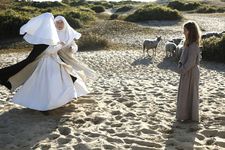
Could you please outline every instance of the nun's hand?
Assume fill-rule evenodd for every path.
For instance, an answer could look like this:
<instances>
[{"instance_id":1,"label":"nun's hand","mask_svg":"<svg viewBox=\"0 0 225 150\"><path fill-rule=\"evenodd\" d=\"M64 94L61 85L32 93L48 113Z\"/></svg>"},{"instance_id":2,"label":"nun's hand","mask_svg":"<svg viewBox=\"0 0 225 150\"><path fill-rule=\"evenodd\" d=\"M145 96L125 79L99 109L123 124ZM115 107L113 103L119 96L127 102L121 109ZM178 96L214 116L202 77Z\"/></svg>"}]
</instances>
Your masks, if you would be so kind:
<instances>
[{"instance_id":1,"label":"nun's hand","mask_svg":"<svg viewBox=\"0 0 225 150\"><path fill-rule=\"evenodd\" d=\"M63 42L58 43L61 44L63 46L65 46L65 43Z\"/></svg>"},{"instance_id":2,"label":"nun's hand","mask_svg":"<svg viewBox=\"0 0 225 150\"><path fill-rule=\"evenodd\" d=\"M77 45L74 45L70 46L70 49L72 53L76 53L78 50L78 46Z\"/></svg>"}]
</instances>

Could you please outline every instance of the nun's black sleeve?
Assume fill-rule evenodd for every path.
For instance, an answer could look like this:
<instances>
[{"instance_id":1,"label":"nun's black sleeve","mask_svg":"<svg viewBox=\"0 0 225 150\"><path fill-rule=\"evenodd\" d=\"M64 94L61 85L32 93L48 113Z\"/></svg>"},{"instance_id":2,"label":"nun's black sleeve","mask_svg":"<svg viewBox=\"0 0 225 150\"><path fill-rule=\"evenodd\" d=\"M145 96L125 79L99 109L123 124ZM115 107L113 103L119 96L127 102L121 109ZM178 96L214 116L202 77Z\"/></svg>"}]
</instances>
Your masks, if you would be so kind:
<instances>
[{"instance_id":1,"label":"nun's black sleeve","mask_svg":"<svg viewBox=\"0 0 225 150\"><path fill-rule=\"evenodd\" d=\"M9 78L14 75L20 71L26 66L30 63L34 61L41 53L45 51L45 50L48 46L49 45L40 44L38 45L34 45L32 50L26 59L18 63L8 67L0 69L0 83L2 83L8 81Z\"/></svg>"}]
</instances>

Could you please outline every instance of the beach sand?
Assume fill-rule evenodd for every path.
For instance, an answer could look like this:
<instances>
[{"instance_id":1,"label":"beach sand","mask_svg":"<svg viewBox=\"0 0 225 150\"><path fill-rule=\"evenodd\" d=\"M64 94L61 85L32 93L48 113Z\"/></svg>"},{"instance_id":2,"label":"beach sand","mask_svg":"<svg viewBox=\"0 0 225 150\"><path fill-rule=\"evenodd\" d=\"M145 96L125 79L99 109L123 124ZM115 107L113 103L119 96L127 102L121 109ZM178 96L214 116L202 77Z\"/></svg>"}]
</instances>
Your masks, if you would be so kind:
<instances>
[{"instance_id":1,"label":"beach sand","mask_svg":"<svg viewBox=\"0 0 225 150\"><path fill-rule=\"evenodd\" d=\"M193 123L187 123L183 124L175 121L176 101L179 77L174 71L176 67L176 62L171 59L162 59L163 53L155 59L154 64L150 57L144 57L141 51L125 50L127 51L108 51L82 52L78 54L80 59L98 72L99 76L97 80L88 82L88 86L91 92L86 96L77 99L63 107L56 110L50 111L50 115L46 116L39 112L24 108L11 103L10 100L12 96L4 87L0 87L1 94L0 115L0 146L2 150L13 149L74 149L78 150L95 149L128 149L137 150L160 149L225 149L225 69L224 64L203 62L201 67L200 96L201 101L200 108L201 121L199 124ZM14 57L15 53L9 53L0 55L3 64L15 62ZM22 52L18 54L21 59L25 57L26 53Z\"/></svg>"},{"instance_id":2,"label":"beach sand","mask_svg":"<svg viewBox=\"0 0 225 150\"><path fill-rule=\"evenodd\" d=\"M160 150L164 149L173 150L193 150L191 149L201 150L208 149L221 150L225 149L225 65L221 63L209 62L201 62L200 93L200 123L182 123L176 122L175 116L176 110L176 102L179 79L179 75L173 71L176 69L176 61L171 58L165 58L165 53L162 43L157 52L157 57L153 60L151 57L143 56L141 47L133 50L115 49L117 50L105 50L90 52L80 52L77 54L79 59L98 72L98 78L94 81L89 81L87 84L90 92L87 96L81 97L58 109L50 111L48 116L44 115L40 112L28 109L11 103L12 94L5 88L0 85L0 150L10 150L14 149L19 150L39 149L44 150L68 150L72 149L79 150L102 150L106 149L125 150ZM1 68L15 63L23 59L27 56L27 52L11 51L9 50L5 51L0 51ZM160 28L160 34L165 34L167 39L175 34L172 32L182 35L182 28L175 25L175 27L169 29L165 26ZM135 36L131 35L128 40L132 44L135 40ZM122 39L122 35L117 37ZM213 30L211 27L206 29Z\"/></svg>"}]
</instances>

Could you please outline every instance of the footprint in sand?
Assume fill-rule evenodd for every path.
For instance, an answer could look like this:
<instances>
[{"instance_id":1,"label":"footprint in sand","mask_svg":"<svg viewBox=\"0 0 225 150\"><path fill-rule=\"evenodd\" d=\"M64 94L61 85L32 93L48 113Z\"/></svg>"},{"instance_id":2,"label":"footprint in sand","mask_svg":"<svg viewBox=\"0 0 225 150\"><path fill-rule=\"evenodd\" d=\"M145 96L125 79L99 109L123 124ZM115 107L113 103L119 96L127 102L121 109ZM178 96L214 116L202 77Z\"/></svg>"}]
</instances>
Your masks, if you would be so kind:
<instances>
[{"instance_id":1,"label":"footprint in sand","mask_svg":"<svg viewBox=\"0 0 225 150\"><path fill-rule=\"evenodd\" d=\"M115 133L116 131L114 129L106 128L100 128L101 131L106 131L111 134Z\"/></svg>"},{"instance_id":2,"label":"footprint in sand","mask_svg":"<svg viewBox=\"0 0 225 150\"><path fill-rule=\"evenodd\" d=\"M58 129L60 134L62 135L66 135L65 136L70 134L71 132L71 128L67 127L59 127Z\"/></svg>"},{"instance_id":3,"label":"footprint in sand","mask_svg":"<svg viewBox=\"0 0 225 150\"><path fill-rule=\"evenodd\" d=\"M128 102L124 103L126 106L130 108L131 107L136 104L138 103L135 102Z\"/></svg>"},{"instance_id":4,"label":"footprint in sand","mask_svg":"<svg viewBox=\"0 0 225 150\"><path fill-rule=\"evenodd\" d=\"M83 133L89 137L93 138L101 136L101 134L92 132L85 132Z\"/></svg>"},{"instance_id":5,"label":"footprint in sand","mask_svg":"<svg viewBox=\"0 0 225 150\"><path fill-rule=\"evenodd\" d=\"M119 115L114 118L117 120L119 120L123 118L123 116Z\"/></svg>"},{"instance_id":6,"label":"footprint in sand","mask_svg":"<svg viewBox=\"0 0 225 150\"><path fill-rule=\"evenodd\" d=\"M55 133L51 133L53 134L50 134L48 138L51 140L54 140L58 138L59 136L60 138L60 134Z\"/></svg>"},{"instance_id":7,"label":"footprint in sand","mask_svg":"<svg viewBox=\"0 0 225 150\"><path fill-rule=\"evenodd\" d=\"M225 148L225 142L223 141L217 141L216 140L215 145Z\"/></svg>"},{"instance_id":8,"label":"footprint in sand","mask_svg":"<svg viewBox=\"0 0 225 150\"><path fill-rule=\"evenodd\" d=\"M149 134L147 135L152 134L156 135L160 134L156 131L149 129L143 128L139 131L145 134Z\"/></svg>"},{"instance_id":9,"label":"footprint in sand","mask_svg":"<svg viewBox=\"0 0 225 150\"><path fill-rule=\"evenodd\" d=\"M125 143L129 144L133 144L133 143L137 144L141 146L149 147L158 148L162 148L162 145L152 142L138 139L132 138L124 138L123 141L124 139Z\"/></svg>"},{"instance_id":10,"label":"footprint in sand","mask_svg":"<svg viewBox=\"0 0 225 150\"><path fill-rule=\"evenodd\" d=\"M219 130L205 130L201 132L200 133L207 137L215 137L217 135L218 131Z\"/></svg>"},{"instance_id":11,"label":"footprint in sand","mask_svg":"<svg viewBox=\"0 0 225 150\"><path fill-rule=\"evenodd\" d=\"M91 120L96 126L96 124L100 124L105 121L106 118L100 116L96 116Z\"/></svg>"},{"instance_id":12,"label":"footprint in sand","mask_svg":"<svg viewBox=\"0 0 225 150\"><path fill-rule=\"evenodd\" d=\"M129 112L127 113L123 116L128 117L133 117L131 118L136 117L137 117L136 114L132 113L133 112Z\"/></svg>"},{"instance_id":13,"label":"footprint in sand","mask_svg":"<svg viewBox=\"0 0 225 150\"><path fill-rule=\"evenodd\" d=\"M113 115L118 115L122 114L121 111L117 110L113 111L110 113Z\"/></svg>"},{"instance_id":14,"label":"footprint in sand","mask_svg":"<svg viewBox=\"0 0 225 150\"><path fill-rule=\"evenodd\" d=\"M76 144L78 145L73 146L74 150L91 150L91 149L87 144L81 143Z\"/></svg>"},{"instance_id":15,"label":"footprint in sand","mask_svg":"<svg viewBox=\"0 0 225 150\"><path fill-rule=\"evenodd\" d=\"M107 137L106 140L110 143L124 143L124 142L121 138L113 137Z\"/></svg>"},{"instance_id":16,"label":"footprint in sand","mask_svg":"<svg viewBox=\"0 0 225 150\"><path fill-rule=\"evenodd\" d=\"M71 138L58 138L57 141L59 145L64 144L66 144L70 142L71 140Z\"/></svg>"},{"instance_id":17,"label":"footprint in sand","mask_svg":"<svg viewBox=\"0 0 225 150\"><path fill-rule=\"evenodd\" d=\"M117 101L121 103L127 102L128 100L129 99L122 98L118 98Z\"/></svg>"},{"instance_id":18,"label":"footprint in sand","mask_svg":"<svg viewBox=\"0 0 225 150\"><path fill-rule=\"evenodd\" d=\"M113 145L109 143L107 144L103 144L103 146L106 150L110 150L115 149L117 148Z\"/></svg>"},{"instance_id":19,"label":"footprint in sand","mask_svg":"<svg viewBox=\"0 0 225 150\"><path fill-rule=\"evenodd\" d=\"M42 144L39 146L41 150L49 150L51 147L51 145L49 144Z\"/></svg>"},{"instance_id":20,"label":"footprint in sand","mask_svg":"<svg viewBox=\"0 0 225 150\"><path fill-rule=\"evenodd\" d=\"M85 122L85 120L80 118L77 119L73 122L76 124L84 124Z\"/></svg>"},{"instance_id":21,"label":"footprint in sand","mask_svg":"<svg viewBox=\"0 0 225 150\"><path fill-rule=\"evenodd\" d=\"M224 139L225 142L225 131L219 131L217 135L219 137Z\"/></svg>"}]
</instances>

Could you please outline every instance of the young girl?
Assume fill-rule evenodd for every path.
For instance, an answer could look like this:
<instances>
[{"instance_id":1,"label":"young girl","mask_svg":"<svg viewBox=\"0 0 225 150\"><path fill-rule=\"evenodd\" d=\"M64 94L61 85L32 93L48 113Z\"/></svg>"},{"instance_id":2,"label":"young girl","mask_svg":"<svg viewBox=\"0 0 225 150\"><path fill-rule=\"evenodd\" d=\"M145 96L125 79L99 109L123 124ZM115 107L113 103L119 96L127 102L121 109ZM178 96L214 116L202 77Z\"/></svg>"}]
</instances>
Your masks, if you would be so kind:
<instances>
[{"instance_id":1,"label":"young girl","mask_svg":"<svg viewBox=\"0 0 225 150\"><path fill-rule=\"evenodd\" d=\"M178 72L180 75L180 80L178 92L177 105L176 117L178 121L194 121L198 122L199 120L199 71L200 51L199 47L200 39L200 31L198 25L194 22L190 21L184 24L184 26L183 30L185 36L184 49L181 56L178 66Z\"/></svg>"}]
</instances>

